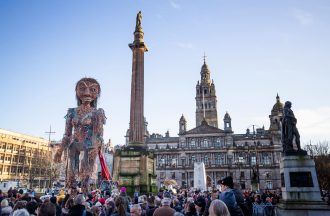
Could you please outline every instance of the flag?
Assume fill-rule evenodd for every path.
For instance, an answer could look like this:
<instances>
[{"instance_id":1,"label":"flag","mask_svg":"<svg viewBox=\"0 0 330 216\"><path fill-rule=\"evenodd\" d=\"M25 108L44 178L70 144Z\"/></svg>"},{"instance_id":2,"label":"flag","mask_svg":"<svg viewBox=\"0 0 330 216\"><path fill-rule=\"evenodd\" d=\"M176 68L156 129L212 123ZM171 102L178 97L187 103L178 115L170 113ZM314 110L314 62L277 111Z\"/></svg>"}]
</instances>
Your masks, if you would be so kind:
<instances>
[{"instance_id":1,"label":"flag","mask_svg":"<svg viewBox=\"0 0 330 216\"><path fill-rule=\"evenodd\" d=\"M110 180L111 178L111 176L109 170L107 166L103 155L101 151L100 149L98 153L101 167L101 176L103 179L104 180Z\"/></svg>"}]
</instances>

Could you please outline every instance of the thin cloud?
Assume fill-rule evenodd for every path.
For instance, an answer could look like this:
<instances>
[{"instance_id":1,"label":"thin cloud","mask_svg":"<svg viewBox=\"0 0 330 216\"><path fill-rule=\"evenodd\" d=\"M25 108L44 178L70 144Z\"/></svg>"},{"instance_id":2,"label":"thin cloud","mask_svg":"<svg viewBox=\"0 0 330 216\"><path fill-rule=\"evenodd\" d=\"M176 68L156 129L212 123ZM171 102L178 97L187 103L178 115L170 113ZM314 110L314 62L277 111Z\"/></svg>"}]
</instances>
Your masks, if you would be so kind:
<instances>
[{"instance_id":1,"label":"thin cloud","mask_svg":"<svg viewBox=\"0 0 330 216\"><path fill-rule=\"evenodd\" d=\"M319 140L327 139L328 141L330 138L330 107L319 107L321 108L313 109L307 109L297 110L296 112L296 116L298 121L297 126L300 131L302 137L305 135L309 137L314 137Z\"/></svg>"},{"instance_id":2,"label":"thin cloud","mask_svg":"<svg viewBox=\"0 0 330 216\"><path fill-rule=\"evenodd\" d=\"M178 47L188 49L193 49L193 45L191 43L187 43L179 42L177 44Z\"/></svg>"},{"instance_id":3,"label":"thin cloud","mask_svg":"<svg viewBox=\"0 0 330 216\"><path fill-rule=\"evenodd\" d=\"M169 1L171 6L175 9L180 9L180 5L176 2L173 0L171 0Z\"/></svg>"},{"instance_id":4,"label":"thin cloud","mask_svg":"<svg viewBox=\"0 0 330 216\"><path fill-rule=\"evenodd\" d=\"M314 19L313 15L309 12L299 9L295 9L294 12L293 17L294 15L294 17L301 25L305 26L312 25L314 23Z\"/></svg>"}]
</instances>

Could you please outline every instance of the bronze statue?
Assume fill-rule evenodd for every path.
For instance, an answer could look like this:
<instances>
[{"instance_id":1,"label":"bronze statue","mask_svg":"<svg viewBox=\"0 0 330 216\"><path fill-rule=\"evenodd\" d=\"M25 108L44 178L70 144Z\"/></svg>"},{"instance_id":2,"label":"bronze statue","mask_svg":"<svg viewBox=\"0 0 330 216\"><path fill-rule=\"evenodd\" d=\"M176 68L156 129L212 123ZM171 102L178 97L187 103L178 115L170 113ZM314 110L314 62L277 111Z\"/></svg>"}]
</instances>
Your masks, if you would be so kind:
<instances>
[{"instance_id":1,"label":"bronze statue","mask_svg":"<svg viewBox=\"0 0 330 216\"><path fill-rule=\"evenodd\" d=\"M282 130L282 137L283 151L286 155L298 152L304 153L305 152L301 149L300 142L300 136L297 127L296 128L297 121L292 110L291 109L292 104L290 101L286 101L283 109ZM299 151L295 151L293 145L293 141L294 139L298 150Z\"/></svg>"},{"instance_id":2,"label":"bronze statue","mask_svg":"<svg viewBox=\"0 0 330 216\"><path fill-rule=\"evenodd\" d=\"M94 183L93 175L96 176L96 158L99 152L103 147L103 126L105 123L106 118L103 109L97 109L97 99L99 98L101 90L98 82L92 78L82 78L76 85L76 96L78 107L74 108L69 108L66 117L66 122L65 133L60 147L56 153L54 159L57 163L61 162L61 157L64 150L66 151L68 159L66 182L66 187L69 188L74 187L80 181L82 189L86 194L89 190L90 183Z\"/></svg>"},{"instance_id":3,"label":"bronze statue","mask_svg":"<svg viewBox=\"0 0 330 216\"><path fill-rule=\"evenodd\" d=\"M142 14L141 11L139 11L136 18L136 30L138 30L142 28L141 25L142 18Z\"/></svg>"}]
</instances>

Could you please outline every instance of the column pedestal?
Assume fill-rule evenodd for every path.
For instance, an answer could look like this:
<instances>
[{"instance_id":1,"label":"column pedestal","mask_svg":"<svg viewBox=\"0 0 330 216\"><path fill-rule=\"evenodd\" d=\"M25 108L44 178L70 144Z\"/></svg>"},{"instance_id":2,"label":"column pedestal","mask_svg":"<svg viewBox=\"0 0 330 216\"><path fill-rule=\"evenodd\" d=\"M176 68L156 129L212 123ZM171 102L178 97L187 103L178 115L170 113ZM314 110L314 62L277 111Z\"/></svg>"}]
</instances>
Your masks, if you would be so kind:
<instances>
[{"instance_id":1,"label":"column pedestal","mask_svg":"<svg viewBox=\"0 0 330 216\"><path fill-rule=\"evenodd\" d=\"M330 206L327 206L322 200L316 173L314 160L307 156L297 155L292 156L284 156L281 161L280 166L281 179L282 189L282 199L277 208L277 215L282 216L289 216L293 215L306 216L317 216L330 215Z\"/></svg>"}]
</instances>

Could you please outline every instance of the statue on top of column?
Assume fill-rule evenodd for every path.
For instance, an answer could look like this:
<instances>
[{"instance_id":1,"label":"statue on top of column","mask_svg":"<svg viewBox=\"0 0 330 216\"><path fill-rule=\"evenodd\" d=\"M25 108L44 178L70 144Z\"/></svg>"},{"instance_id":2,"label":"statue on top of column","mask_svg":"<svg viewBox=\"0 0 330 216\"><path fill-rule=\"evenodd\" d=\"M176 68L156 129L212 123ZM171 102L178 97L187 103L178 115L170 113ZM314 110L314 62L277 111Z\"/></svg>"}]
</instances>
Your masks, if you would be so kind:
<instances>
[{"instance_id":1,"label":"statue on top of column","mask_svg":"<svg viewBox=\"0 0 330 216\"><path fill-rule=\"evenodd\" d=\"M137 31L141 29L142 29L141 24L142 19L142 15L141 11L139 11L136 18L136 31Z\"/></svg>"},{"instance_id":2,"label":"statue on top of column","mask_svg":"<svg viewBox=\"0 0 330 216\"><path fill-rule=\"evenodd\" d=\"M305 155L308 153L307 152L301 149L300 142L300 136L297 127L296 128L297 121L292 110L291 109L292 104L290 101L286 101L283 109L282 130L282 135L283 153L286 155ZM294 139L297 147L297 150L294 150L293 144Z\"/></svg>"},{"instance_id":3,"label":"statue on top of column","mask_svg":"<svg viewBox=\"0 0 330 216\"><path fill-rule=\"evenodd\" d=\"M66 121L65 132L60 147L55 154L54 161L58 163L61 162L61 157L64 150L67 155L68 164L67 165L66 188L77 187L79 182L83 192L85 193L89 192L89 188L92 183L95 183L96 178L96 159L98 154L101 154L103 147L103 125L105 124L106 118L103 109L97 109L97 99L99 98L101 90L98 82L92 78L82 78L77 83L75 89L78 108L69 108L66 116L65 117Z\"/></svg>"}]
</instances>

